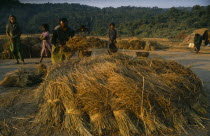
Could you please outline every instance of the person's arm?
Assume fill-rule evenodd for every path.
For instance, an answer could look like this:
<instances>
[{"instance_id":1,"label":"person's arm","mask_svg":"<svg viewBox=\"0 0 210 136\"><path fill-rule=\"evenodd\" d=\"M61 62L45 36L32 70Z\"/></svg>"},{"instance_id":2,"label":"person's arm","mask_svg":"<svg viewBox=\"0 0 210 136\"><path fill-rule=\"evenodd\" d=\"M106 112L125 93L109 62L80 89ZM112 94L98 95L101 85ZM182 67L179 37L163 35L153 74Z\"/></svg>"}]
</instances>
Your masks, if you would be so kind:
<instances>
[{"instance_id":1,"label":"person's arm","mask_svg":"<svg viewBox=\"0 0 210 136\"><path fill-rule=\"evenodd\" d=\"M6 36L11 39L12 38L9 33L9 27L10 26L6 25Z\"/></svg>"},{"instance_id":2,"label":"person's arm","mask_svg":"<svg viewBox=\"0 0 210 136\"><path fill-rule=\"evenodd\" d=\"M111 42L110 31L109 29L107 33L107 34L109 42Z\"/></svg>"},{"instance_id":3,"label":"person's arm","mask_svg":"<svg viewBox=\"0 0 210 136\"><path fill-rule=\"evenodd\" d=\"M116 42L118 36L117 34L117 31L115 29L115 44L117 41Z\"/></svg>"},{"instance_id":4,"label":"person's arm","mask_svg":"<svg viewBox=\"0 0 210 136\"><path fill-rule=\"evenodd\" d=\"M201 35L200 38L200 46L202 43L203 37Z\"/></svg>"},{"instance_id":5,"label":"person's arm","mask_svg":"<svg viewBox=\"0 0 210 136\"><path fill-rule=\"evenodd\" d=\"M40 40L44 39L43 38L43 32L40 36Z\"/></svg>"},{"instance_id":6,"label":"person's arm","mask_svg":"<svg viewBox=\"0 0 210 136\"><path fill-rule=\"evenodd\" d=\"M47 40L48 35L49 37L48 33L43 33L40 37L41 40Z\"/></svg>"},{"instance_id":7,"label":"person's arm","mask_svg":"<svg viewBox=\"0 0 210 136\"><path fill-rule=\"evenodd\" d=\"M70 33L70 38L74 37L75 35L75 31L72 29Z\"/></svg>"},{"instance_id":8,"label":"person's arm","mask_svg":"<svg viewBox=\"0 0 210 136\"><path fill-rule=\"evenodd\" d=\"M52 38L51 43L55 46L56 46L58 35L57 36L57 31L55 30L54 29Z\"/></svg>"}]
</instances>

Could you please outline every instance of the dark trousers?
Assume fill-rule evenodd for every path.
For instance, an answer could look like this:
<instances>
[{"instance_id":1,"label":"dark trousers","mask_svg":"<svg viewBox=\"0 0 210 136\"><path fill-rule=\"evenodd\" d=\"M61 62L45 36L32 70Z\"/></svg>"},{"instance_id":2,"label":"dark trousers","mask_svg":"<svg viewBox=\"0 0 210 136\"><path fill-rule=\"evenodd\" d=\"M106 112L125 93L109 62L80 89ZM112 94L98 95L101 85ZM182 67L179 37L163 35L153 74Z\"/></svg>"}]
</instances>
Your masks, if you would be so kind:
<instances>
[{"instance_id":1,"label":"dark trousers","mask_svg":"<svg viewBox=\"0 0 210 136\"><path fill-rule=\"evenodd\" d=\"M200 50L200 46L202 45L198 44L200 45L196 44L195 47L196 52L198 53Z\"/></svg>"}]
</instances>

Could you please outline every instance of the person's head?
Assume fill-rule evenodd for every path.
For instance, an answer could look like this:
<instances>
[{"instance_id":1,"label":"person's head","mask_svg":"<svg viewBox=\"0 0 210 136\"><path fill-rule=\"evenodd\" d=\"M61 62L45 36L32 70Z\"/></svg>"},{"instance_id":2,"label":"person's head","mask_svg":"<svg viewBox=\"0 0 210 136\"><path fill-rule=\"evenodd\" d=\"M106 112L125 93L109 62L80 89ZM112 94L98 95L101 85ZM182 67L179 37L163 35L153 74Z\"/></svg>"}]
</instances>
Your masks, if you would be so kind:
<instances>
[{"instance_id":1,"label":"person's head","mask_svg":"<svg viewBox=\"0 0 210 136\"><path fill-rule=\"evenodd\" d=\"M113 23L112 23L108 26L110 26L110 29L114 29L115 28L115 24Z\"/></svg>"},{"instance_id":2,"label":"person's head","mask_svg":"<svg viewBox=\"0 0 210 136\"><path fill-rule=\"evenodd\" d=\"M43 24L42 27L42 31L49 31L49 25L47 24Z\"/></svg>"},{"instance_id":3,"label":"person's head","mask_svg":"<svg viewBox=\"0 0 210 136\"><path fill-rule=\"evenodd\" d=\"M196 32L195 37L199 37L201 35L197 33Z\"/></svg>"},{"instance_id":4,"label":"person's head","mask_svg":"<svg viewBox=\"0 0 210 136\"><path fill-rule=\"evenodd\" d=\"M68 26L68 20L65 18L61 18L59 21L60 26L63 28L64 28Z\"/></svg>"},{"instance_id":5,"label":"person's head","mask_svg":"<svg viewBox=\"0 0 210 136\"><path fill-rule=\"evenodd\" d=\"M16 16L12 15L10 15L9 20L13 25L16 21Z\"/></svg>"}]
</instances>

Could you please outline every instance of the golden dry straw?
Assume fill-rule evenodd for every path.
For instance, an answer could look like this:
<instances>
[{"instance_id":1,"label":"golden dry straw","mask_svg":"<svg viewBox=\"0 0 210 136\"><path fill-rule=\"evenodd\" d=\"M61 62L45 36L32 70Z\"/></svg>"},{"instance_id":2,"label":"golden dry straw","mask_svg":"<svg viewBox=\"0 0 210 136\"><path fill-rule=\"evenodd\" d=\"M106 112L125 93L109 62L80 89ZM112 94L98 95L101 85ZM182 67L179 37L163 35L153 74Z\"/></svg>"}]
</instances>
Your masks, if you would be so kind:
<instances>
[{"instance_id":1,"label":"golden dry straw","mask_svg":"<svg viewBox=\"0 0 210 136\"><path fill-rule=\"evenodd\" d=\"M158 41L148 40L147 41L140 39L136 40L129 40L131 41L126 40L122 40L117 43L118 47L124 49L140 50L152 51L159 50L167 49L168 47L157 42Z\"/></svg>"},{"instance_id":2,"label":"golden dry straw","mask_svg":"<svg viewBox=\"0 0 210 136\"><path fill-rule=\"evenodd\" d=\"M120 135L124 136L143 135L167 135L178 133L187 132L189 126L204 127L202 118L206 115L204 95L202 89L202 84L199 78L188 68L181 65L174 61L166 61L158 59L143 59L133 58L120 54L109 56L102 56L87 58L80 60L74 60L61 64L54 65L48 72L44 82L39 88L39 102L41 107L36 118L37 123L41 124L51 130L58 131L62 130L66 131L71 135L76 135L80 136L89 135L97 136L104 135Z\"/></svg>"},{"instance_id":3,"label":"golden dry straw","mask_svg":"<svg viewBox=\"0 0 210 136\"><path fill-rule=\"evenodd\" d=\"M0 80L0 85L6 87L23 87L36 85L41 83L42 82L44 77L46 76L47 72L47 68L44 64L40 64L39 66L38 64L38 69L36 70L29 70L21 68L17 70L10 72L6 74L4 79L1 82Z\"/></svg>"}]
</instances>

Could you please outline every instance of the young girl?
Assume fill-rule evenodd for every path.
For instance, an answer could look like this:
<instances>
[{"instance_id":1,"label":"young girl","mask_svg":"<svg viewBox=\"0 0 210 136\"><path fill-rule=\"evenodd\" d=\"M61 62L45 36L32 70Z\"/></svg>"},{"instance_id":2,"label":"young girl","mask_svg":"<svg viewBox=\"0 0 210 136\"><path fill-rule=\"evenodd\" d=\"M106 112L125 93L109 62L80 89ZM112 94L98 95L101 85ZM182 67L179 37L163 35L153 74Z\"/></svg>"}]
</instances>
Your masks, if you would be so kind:
<instances>
[{"instance_id":1,"label":"young girl","mask_svg":"<svg viewBox=\"0 0 210 136\"><path fill-rule=\"evenodd\" d=\"M117 32L115 28L115 24L113 23L111 23L110 26L108 33L109 42L108 47L108 53L110 54L115 53L119 50L118 49L116 45L117 41L116 43L117 36Z\"/></svg>"},{"instance_id":2,"label":"young girl","mask_svg":"<svg viewBox=\"0 0 210 136\"><path fill-rule=\"evenodd\" d=\"M41 41L42 39L42 44L41 57L40 62L41 64L44 57L45 55L47 58L48 54L47 50L50 51L51 54L52 45L51 47L50 39L49 26L48 24L43 24L42 27L43 32L40 37Z\"/></svg>"}]
</instances>

